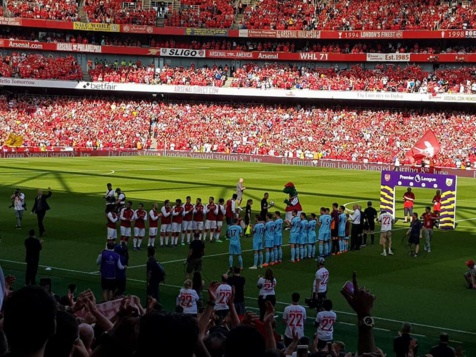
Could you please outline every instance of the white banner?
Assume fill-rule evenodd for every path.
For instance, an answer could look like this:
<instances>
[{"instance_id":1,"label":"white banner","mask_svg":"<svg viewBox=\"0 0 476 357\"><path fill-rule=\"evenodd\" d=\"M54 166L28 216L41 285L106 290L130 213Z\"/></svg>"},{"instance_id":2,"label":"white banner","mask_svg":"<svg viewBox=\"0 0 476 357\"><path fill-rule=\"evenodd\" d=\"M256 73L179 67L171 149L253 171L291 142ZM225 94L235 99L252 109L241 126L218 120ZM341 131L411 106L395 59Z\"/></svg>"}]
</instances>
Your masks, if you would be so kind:
<instances>
[{"instance_id":1,"label":"white banner","mask_svg":"<svg viewBox=\"0 0 476 357\"><path fill-rule=\"evenodd\" d=\"M410 58L412 56L408 53L389 53L385 54L381 53L367 53L366 55L368 63L369 62L410 62Z\"/></svg>"},{"instance_id":2,"label":"white banner","mask_svg":"<svg viewBox=\"0 0 476 357\"><path fill-rule=\"evenodd\" d=\"M214 87L210 86L184 86L162 85L153 85L130 83L123 83L74 81L23 79L0 77L0 86L11 86L67 89L80 90L154 93L208 95L243 97L284 98L323 99L346 100L387 101L437 102L456 103L476 103L476 94L455 94L443 93L438 95L414 93L384 92L346 91L322 91L300 90L290 90L274 89L266 90L251 88Z\"/></svg>"},{"instance_id":3,"label":"white banner","mask_svg":"<svg viewBox=\"0 0 476 357\"><path fill-rule=\"evenodd\" d=\"M179 57L200 58L205 58L206 56L206 51L204 50L181 49L171 48L161 48L160 51L160 56L167 57Z\"/></svg>"}]
</instances>

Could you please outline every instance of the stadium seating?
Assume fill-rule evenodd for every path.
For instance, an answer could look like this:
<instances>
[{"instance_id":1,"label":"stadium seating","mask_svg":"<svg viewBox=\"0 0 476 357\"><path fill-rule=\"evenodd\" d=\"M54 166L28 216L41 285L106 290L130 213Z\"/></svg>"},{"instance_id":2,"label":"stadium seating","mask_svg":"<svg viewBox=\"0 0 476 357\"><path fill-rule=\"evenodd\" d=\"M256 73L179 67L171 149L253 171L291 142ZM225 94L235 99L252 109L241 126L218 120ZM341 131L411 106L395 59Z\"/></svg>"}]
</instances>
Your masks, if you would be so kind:
<instances>
[{"instance_id":1,"label":"stadium seating","mask_svg":"<svg viewBox=\"0 0 476 357\"><path fill-rule=\"evenodd\" d=\"M232 4L232 1L226 0L208 0L204 1L194 0L182 0L181 3L182 6L178 12L172 12L168 17L165 23L166 26L181 27L214 28L230 28L234 20L235 10Z\"/></svg>"},{"instance_id":2,"label":"stadium seating","mask_svg":"<svg viewBox=\"0 0 476 357\"><path fill-rule=\"evenodd\" d=\"M63 57L59 57L45 56L39 53L31 54L20 54L15 52L10 56L6 56L2 58L1 68L2 76L7 77L15 77L41 79L45 80L49 79L66 80L82 80L82 71L75 58L70 55Z\"/></svg>"},{"instance_id":3,"label":"stadium seating","mask_svg":"<svg viewBox=\"0 0 476 357\"><path fill-rule=\"evenodd\" d=\"M157 12L153 9L142 9L142 2L132 2L128 3L121 0L112 0L108 1L98 0L86 0L84 8L87 14L89 22L97 23L133 24L138 25L156 25ZM132 4L132 7L125 7L124 4Z\"/></svg>"},{"instance_id":4,"label":"stadium seating","mask_svg":"<svg viewBox=\"0 0 476 357\"><path fill-rule=\"evenodd\" d=\"M23 0L8 0L6 3L8 11L10 16L15 17L52 20L65 21L76 21L78 18L78 6L76 0L60 0L56 1L50 0L37 0L33 1Z\"/></svg>"},{"instance_id":5,"label":"stadium seating","mask_svg":"<svg viewBox=\"0 0 476 357\"><path fill-rule=\"evenodd\" d=\"M280 1L270 0L264 0L255 7L246 7L242 27L250 29L305 30L317 29L323 30L432 30L440 28L445 29L454 29L473 28L476 20L474 11L469 7L465 7L461 5L451 6L450 2L441 2L434 0L416 1L410 0L387 0L383 2L378 2L371 0L358 1L354 0L336 2L318 1L316 6L311 2L296 2L289 0Z\"/></svg>"},{"instance_id":6,"label":"stadium seating","mask_svg":"<svg viewBox=\"0 0 476 357\"><path fill-rule=\"evenodd\" d=\"M6 119L0 124L0 137L5 138L10 130L25 137L25 145L33 148L56 146L82 148L135 148L138 140L144 141L143 147L148 147L149 134L158 141L158 149L228 152L315 159L333 159L390 163L399 154L412 147L426 129L444 128L444 134L438 134L441 144L445 149L438 157L434 164L446 167L455 167L458 160L463 161L469 156L475 161L472 149L472 128L466 124L476 120L474 113L450 111L372 109L301 107L282 105L223 104L207 103L160 103L143 100L124 100L104 98L89 99L36 97L33 106L32 97L20 97L12 109L7 99L0 100L0 115Z\"/></svg>"}]
</instances>

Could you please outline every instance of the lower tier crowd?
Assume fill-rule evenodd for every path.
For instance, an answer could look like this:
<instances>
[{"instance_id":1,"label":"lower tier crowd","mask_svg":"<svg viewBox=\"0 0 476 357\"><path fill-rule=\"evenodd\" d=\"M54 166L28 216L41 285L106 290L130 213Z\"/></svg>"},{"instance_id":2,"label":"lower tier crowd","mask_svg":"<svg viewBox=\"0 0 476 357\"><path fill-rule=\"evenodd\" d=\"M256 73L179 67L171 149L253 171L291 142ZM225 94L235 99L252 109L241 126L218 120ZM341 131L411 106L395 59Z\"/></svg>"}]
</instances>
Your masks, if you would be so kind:
<instances>
[{"instance_id":1,"label":"lower tier crowd","mask_svg":"<svg viewBox=\"0 0 476 357\"><path fill-rule=\"evenodd\" d=\"M334 159L363 162L376 162L391 163L398 157L402 163L404 155L428 129L433 129L443 149L434 160L435 166L454 167L469 166L474 167L476 159L474 134L476 122L474 113L457 110L444 111L427 109L372 109L345 107L329 108L310 105L272 105L237 103L231 104L207 102L202 103L164 102L147 99L92 98L88 97L2 96L0 100L0 131L1 145L8 146L12 134L21 139L17 150L28 149L48 150L57 147L76 149L136 149L183 150L197 152L237 153L313 159Z\"/></svg>"}]
</instances>

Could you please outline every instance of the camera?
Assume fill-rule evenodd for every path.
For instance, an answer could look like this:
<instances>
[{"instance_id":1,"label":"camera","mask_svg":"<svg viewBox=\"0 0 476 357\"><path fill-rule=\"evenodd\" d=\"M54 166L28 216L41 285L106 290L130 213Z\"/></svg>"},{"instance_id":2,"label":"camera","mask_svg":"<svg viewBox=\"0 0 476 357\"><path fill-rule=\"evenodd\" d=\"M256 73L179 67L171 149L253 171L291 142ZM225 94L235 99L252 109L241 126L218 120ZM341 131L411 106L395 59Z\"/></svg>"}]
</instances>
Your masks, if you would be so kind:
<instances>
[{"instance_id":1,"label":"camera","mask_svg":"<svg viewBox=\"0 0 476 357\"><path fill-rule=\"evenodd\" d=\"M14 206L15 198L20 198L21 196L21 190L17 188L14 192L11 198L11 205L7 208L13 208Z\"/></svg>"}]
</instances>

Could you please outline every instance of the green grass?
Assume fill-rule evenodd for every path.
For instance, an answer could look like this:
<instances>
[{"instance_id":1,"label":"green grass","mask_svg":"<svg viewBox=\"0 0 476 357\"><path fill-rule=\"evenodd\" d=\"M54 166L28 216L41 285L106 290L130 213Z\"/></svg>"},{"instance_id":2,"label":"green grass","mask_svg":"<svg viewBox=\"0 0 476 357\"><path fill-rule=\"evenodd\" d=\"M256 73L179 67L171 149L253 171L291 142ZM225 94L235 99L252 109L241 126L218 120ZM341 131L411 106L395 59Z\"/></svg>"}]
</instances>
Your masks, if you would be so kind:
<instances>
[{"instance_id":1,"label":"green grass","mask_svg":"<svg viewBox=\"0 0 476 357\"><path fill-rule=\"evenodd\" d=\"M90 287L99 293L99 282L95 260L103 247L106 232L103 195L108 181L115 187L121 187L135 204L143 202L148 210L153 202L161 202L166 199L184 198L188 195L206 200L210 196L230 198L239 177L244 177L247 188L244 198L253 198L256 211L264 192L268 191L278 210L284 210L282 187L286 182L292 181L296 184L305 213L317 212L320 206L330 207L333 202L341 204L357 201L362 204L371 199L377 209L381 174L374 172L362 172L260 164L222 162L176 158L144 157L98 158L3 160L0 167L1 184L0 195L5 198L0 210L3 221L1 227L0 262L6 273L14 273L18 279L17 288L22 285L24 252L23 242L29 228L36 228L36 216L25 214L23 230L15 230L14 212L8 209L9 197L16 187L21 187L27 197L28 208L31 208L36 189L51 186L54 195L48 200L52 208L47 214L45 223L48 235L41 256L41 265L53 267L50 272L40 268L40 275L52 277L54 291L61 295L66 289L67 283L76 282L81 289ZM464 261L474 256L476 221L473 194L476 181L462 178L458 182L457 219L459 223L457 230L450 232L435 231L432 253L415 259L408 256L406 246L402 243L403 223L397 223L394 238L395 256L382 258L378 246L367 247L359 252L329 258L327 264L330 274L329 296L333 301L340 323L336 327L336 338L346 341L352 351L356 349L356 327L348 324L356 320L339 290L355 269L361 283L377 296L373 313L377 318L377 342L387 353L392 354L391 343L403 320L418 323L413 330L419 336L421 354L426 352L443 329L449 332L454 345L461 343L469 356L476 356L476 328L474 324L476 293L466 289L462 275L465 271ZM278 310L282 310L294 291L300 292L303 297L308 297L316 268L314 261L305 261L295 265L287 261L274 269L278 282L277 288ZM158 250L158 257L167 270L167 284L161 291L162 301L167 309L172 309L175 297L184 278L184 267L182 263L187 251L186 247ZM207 282L215 280L228 268L227 244L207 244L203 275ZM144 285L146 252L130 252L130 267L139 266L128 270L128 291L143 297L145 293ZM245 270L247 303L251 307L256 307L257 290L255 283L260 272ZM413 189L417 197L416 210L420 214L433 196L434 190ZM244 252L245 266L253 265L251 252ZM251 240L243 240L243 250L251 249ZM289 249L284 247L285 258L289 261ZM310 320L308 334L314 333ZM315 317L315 311L308 311L311 317ZM398 190L397 199L404 194ZM404 213L399 209L397 216Z\"/></svg>"}]
</instances>

